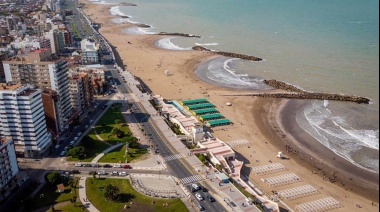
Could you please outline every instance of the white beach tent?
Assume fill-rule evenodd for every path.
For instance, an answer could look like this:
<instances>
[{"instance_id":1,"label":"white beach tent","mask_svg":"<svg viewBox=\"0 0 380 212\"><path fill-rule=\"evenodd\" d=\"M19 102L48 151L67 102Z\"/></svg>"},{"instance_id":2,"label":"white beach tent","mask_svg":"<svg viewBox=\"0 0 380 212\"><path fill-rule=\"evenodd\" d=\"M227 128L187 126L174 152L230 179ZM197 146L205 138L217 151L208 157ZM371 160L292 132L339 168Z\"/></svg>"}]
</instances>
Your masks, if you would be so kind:
<instances>
[{"instance_id":1,"label":"white beach tent","mask_svg":"<svg viewBox=\"0 0 380 212\"><path fill-rule=\"evenodd\" d=\"M173 74L168 70L165 70L165 75L169 76Z\"/></svg>"},{"instance_id":2,"label":"white beach tent","mask_svg":"<svg viewBox=\"0 0 380 212\"><path fill-rule=\"evenodd\" d=\"M282 158L280 159L284 158L284 156L282 152L278 152L277 157L278 158Z\"/></svg>"}]
</instances>

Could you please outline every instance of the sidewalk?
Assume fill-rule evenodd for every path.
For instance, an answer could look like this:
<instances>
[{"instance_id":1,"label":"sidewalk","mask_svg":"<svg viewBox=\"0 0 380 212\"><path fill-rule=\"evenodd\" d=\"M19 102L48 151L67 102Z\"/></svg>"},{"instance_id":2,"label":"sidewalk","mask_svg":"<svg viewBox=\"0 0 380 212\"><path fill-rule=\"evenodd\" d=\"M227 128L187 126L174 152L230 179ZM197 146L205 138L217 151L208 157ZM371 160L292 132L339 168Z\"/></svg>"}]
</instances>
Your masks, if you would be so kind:
<instances>
[{"instance_id":1,"label":"sidewalk","mask_svg":"<svg viewBox=\"0 0 380 212\"><path fill-rule=\"evenodd\" d=\"M107 153L112 150L125 144L121 143L120 143L115 145L114 145L110 147L103 151L101 151L103 152L99 154L90 162L93 163L97 163L97 162L100 158L104 156L104 153Z\"/></svg>"},{"instance_id":2,"label":"sidewalk","mask_svg":"<svg viewBox=\"0 0 380 212\"><path fill-rule=\"evenodd\" d=\"M79 181L79 198L81 202L86 208L89 212L99 212L99 210L93 206L89 200L87 199L86 190L86 178L88 177L81 177Z\"/></svg>"}]
</instances>

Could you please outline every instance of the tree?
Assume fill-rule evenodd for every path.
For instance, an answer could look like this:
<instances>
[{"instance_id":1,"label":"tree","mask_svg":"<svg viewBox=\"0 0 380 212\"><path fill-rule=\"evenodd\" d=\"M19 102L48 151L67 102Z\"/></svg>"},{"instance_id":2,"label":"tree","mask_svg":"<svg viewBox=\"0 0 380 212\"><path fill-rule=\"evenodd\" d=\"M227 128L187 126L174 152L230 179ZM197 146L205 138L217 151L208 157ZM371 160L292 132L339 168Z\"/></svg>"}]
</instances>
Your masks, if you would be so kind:
<instances>
[{"instance_id":1,"label":"tree","mask_svg":"<svg viewBox=\"0 0 380 212\"><path fill-rule=\"evenodd\" d=\"M126 139L127 140L125 141L129 143L129 147L134 148L138 147L139 143L136 141L139 140L135 137L130 137Z\"/></svg>"},{"instance_id":2,"label":"tree","mask_svg":"<svg viewBox=\"0 0 380 212\"><path fill-rule=\"evenodd\" d=\"M111 132L113 136L114 135L117 136L119 138L123 137L125 134L125 132L120 129L116 127L114 127Z\"/></svg>"},{"instance_id":3,"label":"tree","mask_svg":"<svg viewBox=\"0 0 380 212\"><path fill-rule=\"evenodd\" d=\"M85 153L85 148L82 146L76 146L71 149L69 149L67 154L70 156L73 156L71 157L76 158L83 157Z\"/></svg>"},{"instance_id":4,"label":"tree","mask_svg":"<svg viewBox=\"0 0 380 212\"><path fill-rule=\"evenodd\" d=\"M96 174L98 174L94 171L93 173L92 171L92 175L95 180L96 178Z\"/></svg>"},{"instance_id":5,"label":"tree","mask_svg":"<svg viewBox=\"0 0 380 212\"><path fill-rule=\"evenodd\" d=\"M115 124L119 125L123 122L119 119L116 119L115 122Z\"/></svg>"},{"instance_id":6,"label":"tree","mask_svg":"<svg viewBox=\"0 0 380 212\"><path fill-rule=\"evenodd\" d=\"M72 179L71 178L68 182L68 184L69 184L71 188L75 189L75 181Z\"/></svg>"},{"instance_id":7,"label":"tree","mask_svg":"<svg viewBox=\"0 0 380 212\"><path fill-rule=\"evenodd\" d=\"M52 171L54 172L50 172L45 175L45 180L51 184L53 185L57 185L57 184L61 183L61 177L59 173Z\"/></svg>"},{"instance_id":8,"label":"tree","mask_svg":"<svg viewBox=\"0 0 380 212\"><path fill-rule=\"evenodd\" d=\"M118 187L116 186L114 186L110 184L108 184L105 188L104 196L108 202L108 200L115 200L118 195L120 191Z\"/></svg>"}]
</instances>

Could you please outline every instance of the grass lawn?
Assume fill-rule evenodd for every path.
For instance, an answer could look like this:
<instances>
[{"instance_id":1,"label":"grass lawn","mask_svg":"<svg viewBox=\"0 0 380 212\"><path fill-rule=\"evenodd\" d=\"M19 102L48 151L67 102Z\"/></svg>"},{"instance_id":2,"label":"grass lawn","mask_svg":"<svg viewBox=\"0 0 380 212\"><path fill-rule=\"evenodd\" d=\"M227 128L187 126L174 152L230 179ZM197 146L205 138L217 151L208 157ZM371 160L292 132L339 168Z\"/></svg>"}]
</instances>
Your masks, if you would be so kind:
<instances>
[{"instance_id":1,"label":"grass lawn","mask_svg":"<svg viewBox=\"0 0 380 212\"><path fill-rule=\"evenodd\" d=\"M126 160L126 158L128 163L136 159L137 159L143 155L147 154L147 150L145 149L132 148L128 148L128 154L125 158L125 152L126 146L124 145L122 146L117 148L104 155L98 162L120 163L125 163Z\"/></svg>"},{"instance_id":2,"label":"grass lawn","mask_svg":"<svg viewBox=\"0 0 380 212\"><path fill-rule=\"evenodd\" d=\"M107 212L122 211L127 202L130 207L127 211L142 211L147 212L151 211L157 212L178 211L180 212L189 211L180 199L165 199L149 197L141 194L134 190L132 186L130 185L129 180L123 179L103 179L87 179L86 183L86 187L87 197L98 210L103 212ZM104 197L104 190L101 191L97 188L101 187L105 187L108 183L118 187L120 190L119 199L115 201L107 201ZM168 203L169 207L163 207L163 203ZM129 204L133 201L133 205ZM154 200L154 204L150 203Z\"/></svg>"},{"instance_id":3,"label":"grass lawn","mask_svg":"<svg viewBox=\"0 0 380 212\"><path fill-rule=\"evenodd\" d=\"M69 201L69 204L65 205L66 208L76 208L69 200L73 198L74 196L78 197L79 193L78 188L74 189L67 185L67 182L65 182L65 189L63 193L59 193L56 186L53 186L48 183L47 182L43 188L36 194L34 198L30 199L27 204L28 204L27 208L31 209L35 209L40 208L45 206L49 206L62 202ZM76 203L77 208L80 209L77 211L82 211L81 204L79 200ZM75 180L76 184L77 187L78 184L78 180Z\"/></svg>"},{"instance_id":4,"label":"grass lawn","mask_svg":"<svg viewBox=\"0 0 380 212\"><path fill-rule=\"evenodd\" d=\"M78 146L84 146L86 149L86 158L82 159L82 160L78 158L72 158L71 156L67 157L67 161L74 161L89 162L93 159L100 153L111 146L103 142L98 140L98 139L93 131L91 131L85 136L84 136Z\"/></svg>"},{"instance_id":5,"label":"grass lawn","mask_svg":"<svg viewBox=\"0 0 380 212\"><path fill-rule=\"evenodd\" d=\"M113 144L113 145L118 143L119 142L124 143L133 137L127 124L120 110L121 104L113 104L115 105L111 106L99 120L96 124L96 130L99 136L103 139L109 143ZM121 138L119 138L111 134L111 132L114 127L119 127L123 132L124 130L125 136ZM118 119L122 122L119 125L114 122Z\"/></svg>"},{"instance_id":6,"label":"grass lawn","mask_svg":"<svg viewBox=\"0 0 380 212\"><path fill-rule=\"evenodd\" d=\"M62 211L75 212L79 212L88 211L87 209L83 210L82 205L80 203L76 203L76 207L71 204L73 203L67 202L69 203L59 206L61 205L55 206L54 207L55 211L60 211L64 212ZM50 209L45 212L53 212Z\"/></svg>"}]
</instances>

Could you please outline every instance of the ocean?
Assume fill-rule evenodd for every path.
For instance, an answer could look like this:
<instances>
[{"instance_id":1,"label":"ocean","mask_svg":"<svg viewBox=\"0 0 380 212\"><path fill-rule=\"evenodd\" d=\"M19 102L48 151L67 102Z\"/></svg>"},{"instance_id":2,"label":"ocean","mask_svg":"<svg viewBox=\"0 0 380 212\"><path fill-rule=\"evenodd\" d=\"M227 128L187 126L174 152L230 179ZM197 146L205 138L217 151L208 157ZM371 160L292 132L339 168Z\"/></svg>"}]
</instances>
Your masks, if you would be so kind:
<instances>
[{"instance_id":1,"label":"ocean","mask_svg":"<svg viewBox=\"0 0 380 212\"><path fill-rule=\"evenodd\" d=\"M262 58L261 62L245 61L240 59L222 58L203 62L194 72L200 79L218 86L242 89L264 90L271 89L262 83L262 79L275 79L289 83L309 91L339 93L369 97L372 103L368 105L360 105L353 103L329 101L313 101L297 113L296 121L302 129L335 153L361 168L374 172L379 173L379 12L379 2L374 0L342 0L330 1L274 0L270 1L258 0L210 0L206 1L196 0L191 1L177 0L141 0L129 2L138 6L116 6L111 9L111 14L131 16L124 20L115 16L115 23L125 21L148 24L151 28L136 28L126 29L124 33L139 34L147 34L161 32L173 32L193 34L203 36L198 38L171 37L157 41L156 45L163 48L175 50L189 50L192 46L199 45L214 50L247 54ZM122 1L107 0L99 3L117 3Z\"/></svg>"}]
</instances>

